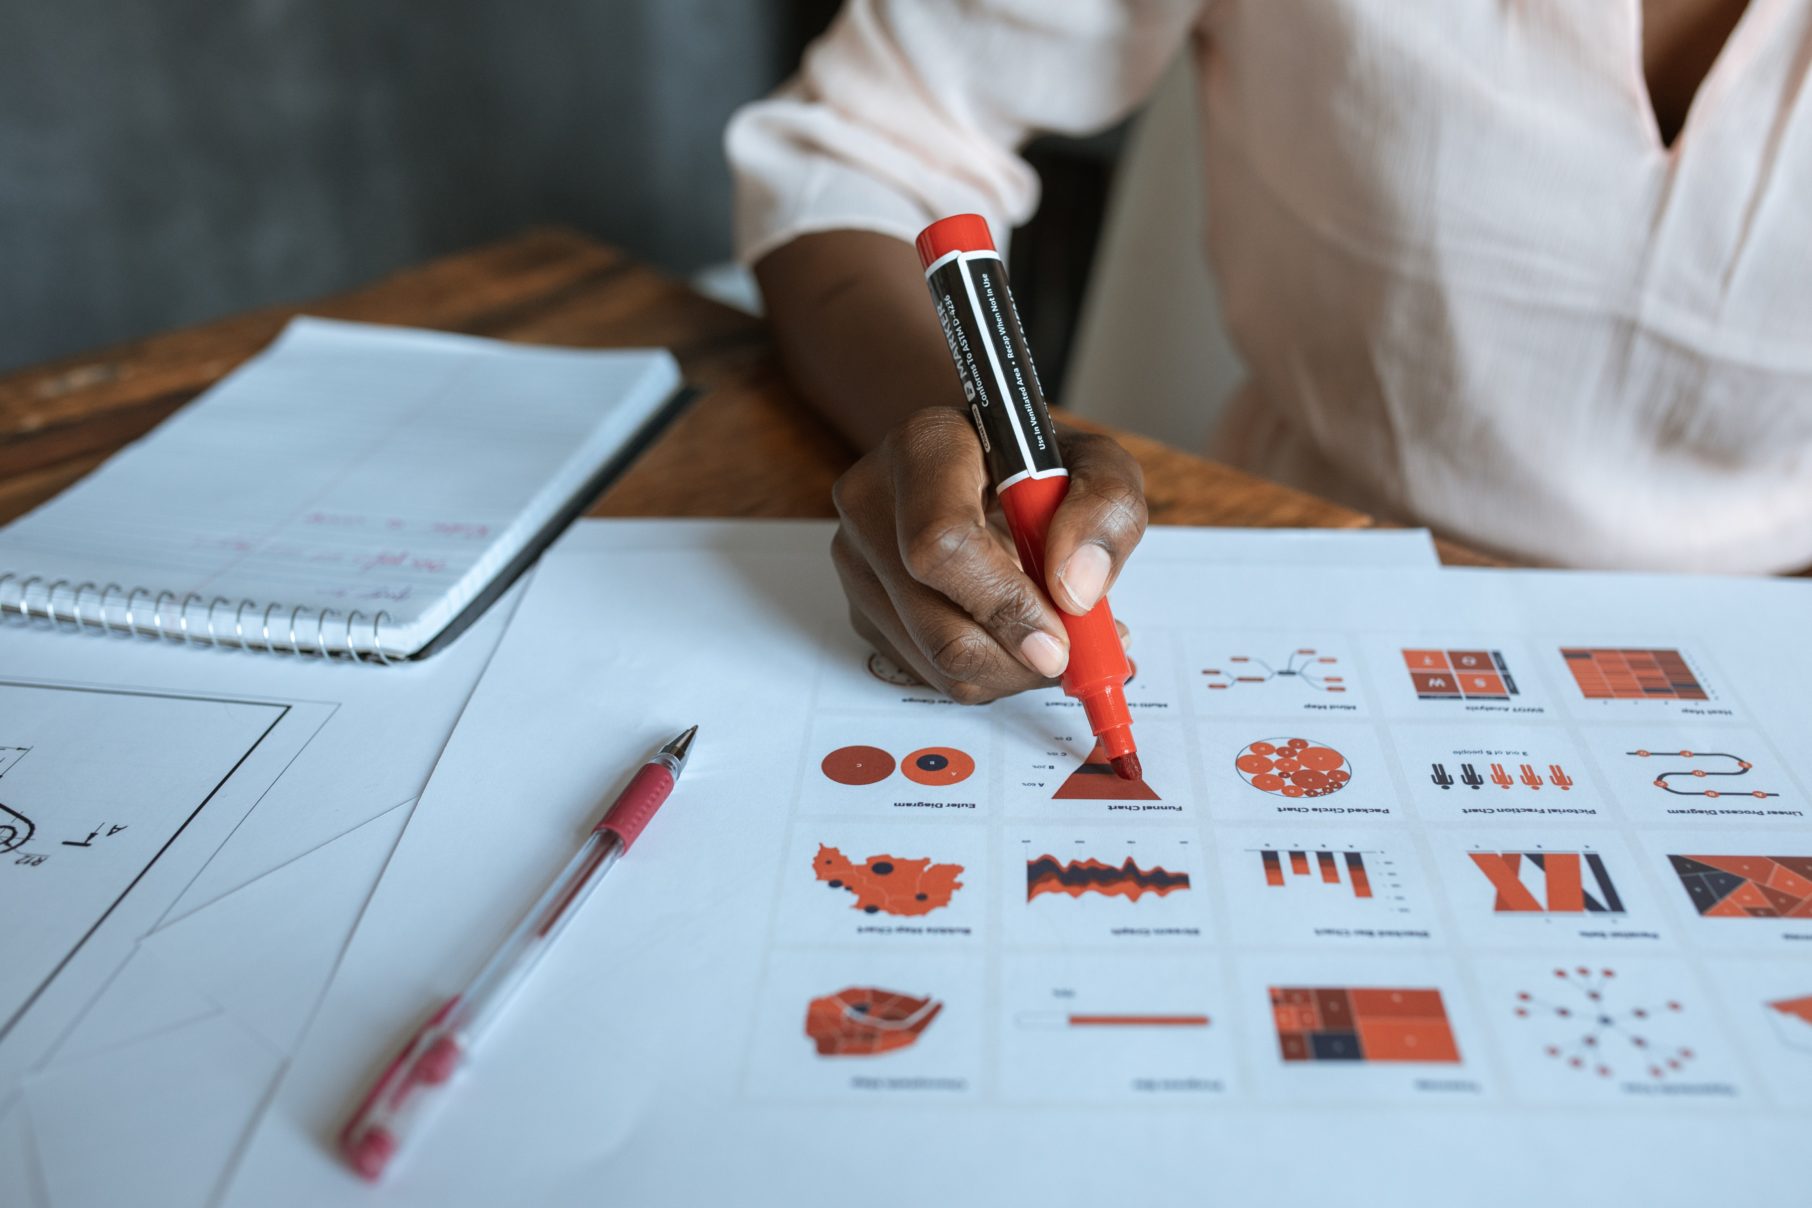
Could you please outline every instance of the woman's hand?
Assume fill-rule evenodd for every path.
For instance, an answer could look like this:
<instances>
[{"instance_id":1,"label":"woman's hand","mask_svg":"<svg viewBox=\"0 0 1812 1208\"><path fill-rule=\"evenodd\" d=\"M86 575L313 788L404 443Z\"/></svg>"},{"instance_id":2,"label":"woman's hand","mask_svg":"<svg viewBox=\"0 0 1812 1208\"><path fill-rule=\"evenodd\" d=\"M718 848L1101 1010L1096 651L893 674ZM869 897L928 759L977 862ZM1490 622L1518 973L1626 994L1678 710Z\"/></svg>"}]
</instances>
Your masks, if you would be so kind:
<instances>
[{"instance_id":1,"label":"woman's hand","mask_svg":"<svg viewBox=\"0 0 1812 1208\"><path fill-rule=\"evenodd\" d=\"M1129 453L1107 437L1060 430L1059 441L1071 477L1070 490L1051 523L1047 546L1048 581L1040 586L1025 575L1005 533L989 524L987 510L994 499L979 441L967 415L953 407L930 407L912 414L838 480L833 493L841 522L831 552L851 607L852 624L876 649L960 703L975 704L1052 683L1068 663L1068 639L1052 603L1076 616L1087 612L1106 593L1145 530L1147 516L1141 469Z\"/></svg>"}]
</instances>

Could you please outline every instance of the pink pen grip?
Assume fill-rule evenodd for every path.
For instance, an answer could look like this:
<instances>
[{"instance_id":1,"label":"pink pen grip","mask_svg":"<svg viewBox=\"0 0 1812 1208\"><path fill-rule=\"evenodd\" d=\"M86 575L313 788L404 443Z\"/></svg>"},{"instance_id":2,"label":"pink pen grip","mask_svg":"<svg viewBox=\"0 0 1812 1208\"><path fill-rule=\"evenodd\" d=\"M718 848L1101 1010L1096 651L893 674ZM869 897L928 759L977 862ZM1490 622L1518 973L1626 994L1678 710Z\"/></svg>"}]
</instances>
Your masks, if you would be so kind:
<instances>
[{"instance_id":1,"label":"pink pen grip","mask_svg":"<svg viewBox=\"0 0 1812 1208\"><path fill-rule=\"evenodd\" d=\"M615 834L626 852L668 797L674 786L674 777L667 768L657 763L649 763L639 770L596 828Z\"/></svg>"}]
</instances>

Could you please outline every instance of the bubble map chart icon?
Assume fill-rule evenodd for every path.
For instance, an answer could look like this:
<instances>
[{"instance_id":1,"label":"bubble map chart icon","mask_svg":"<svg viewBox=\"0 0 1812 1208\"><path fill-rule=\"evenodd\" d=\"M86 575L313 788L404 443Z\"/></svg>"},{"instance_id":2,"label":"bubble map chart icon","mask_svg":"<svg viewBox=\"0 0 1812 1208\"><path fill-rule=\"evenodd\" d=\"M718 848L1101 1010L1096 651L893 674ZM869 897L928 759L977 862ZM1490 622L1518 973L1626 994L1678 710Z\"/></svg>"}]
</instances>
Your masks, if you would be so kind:
<instances>
[{"instance_id":1,"label":"bubble map chart icon","mask_svg":"<svg viewBox=\"0 0 1812 1208\"><path fill-rule=\"evenodd\" d=\"M1249 744L1236 756L1235 765L1245 783L1261 791L1290 798L1309 798L1325 796L1344 788L1352 780L1352 770L1344 755L1329 746L1304 737L1263 739Z\"/></svg>"}]
</instances>

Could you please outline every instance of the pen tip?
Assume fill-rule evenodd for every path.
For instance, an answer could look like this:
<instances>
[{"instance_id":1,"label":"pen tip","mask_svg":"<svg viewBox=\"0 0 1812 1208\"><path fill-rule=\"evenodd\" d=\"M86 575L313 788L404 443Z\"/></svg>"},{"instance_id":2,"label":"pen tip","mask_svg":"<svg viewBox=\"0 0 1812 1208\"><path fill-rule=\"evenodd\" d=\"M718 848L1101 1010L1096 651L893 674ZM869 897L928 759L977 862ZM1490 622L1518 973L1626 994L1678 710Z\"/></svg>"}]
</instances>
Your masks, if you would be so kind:
<instances>
[{"instance_id":1,"label":"pen tip","mask_svg":"<svg viewBox=\"0 0 1812 1208\"><path fill-rule=\"evenodd\" d=\"M660 752L677 760L682 769L688 757L690 747L698 731L698 725L693 725L662 747Z\"/></svg>"},{"instance_id":2,"label":"pen tip","mask_svg":"<svg viewBox=\"0 0 1812 1208\"><path fill-rule=\"evenodd\" d=\"M1110 764L1115 775L1122 780L1137 781L1142 779L1142 766L1136 753L1130 753L1110 759Z\"/></svg>"}]
</instances>

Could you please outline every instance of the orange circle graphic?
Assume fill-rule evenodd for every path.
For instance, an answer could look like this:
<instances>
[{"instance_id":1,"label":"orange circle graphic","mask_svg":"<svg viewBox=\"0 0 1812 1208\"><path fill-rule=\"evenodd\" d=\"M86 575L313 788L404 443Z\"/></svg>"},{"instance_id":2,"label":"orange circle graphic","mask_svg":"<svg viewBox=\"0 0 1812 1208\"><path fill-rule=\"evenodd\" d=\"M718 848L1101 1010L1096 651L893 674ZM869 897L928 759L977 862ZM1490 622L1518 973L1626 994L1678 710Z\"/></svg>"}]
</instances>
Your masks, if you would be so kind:
<instances>
[{"instance_id":1,"label":"orange circle graphic","mask_svg":"<svg viewBox=\"0 0 1812 1208\"><path fill-rule=\"evenodd\" d=\"M870 785L885 779L893 772L895 765L892 756L882 749L872 746L856 745L836 749L823 758L821 769L826 777L837 783L854 786Z\"/></svg>"},{"instance_id":2,"label":"orange circle graphic","mask_svg":"<svg viewBox=\"0 0 1812 1208\"><path fill-rule=\"evenodd\" d=\"M900 762L900 769L905 776L916 783L931 786L944 786L956 784L968 778L976 768L973 759L965 753L954 748L930 747L911 752Z\"/></svg>"},{"instance_id":3,"label":"orange circle graphic","mask_svg":"<svg viewBox=\"0 0 1812 1208\"><path fill-rule=\"evenodd\" d=\"M1344 756L1332 747L1303 738L1256 740L1236 755L1235 764L1243 779L1255 789L1291 798L1318 797L1336 792L1351 781L1352 771Z\"/></svg>"}]
</instances>

